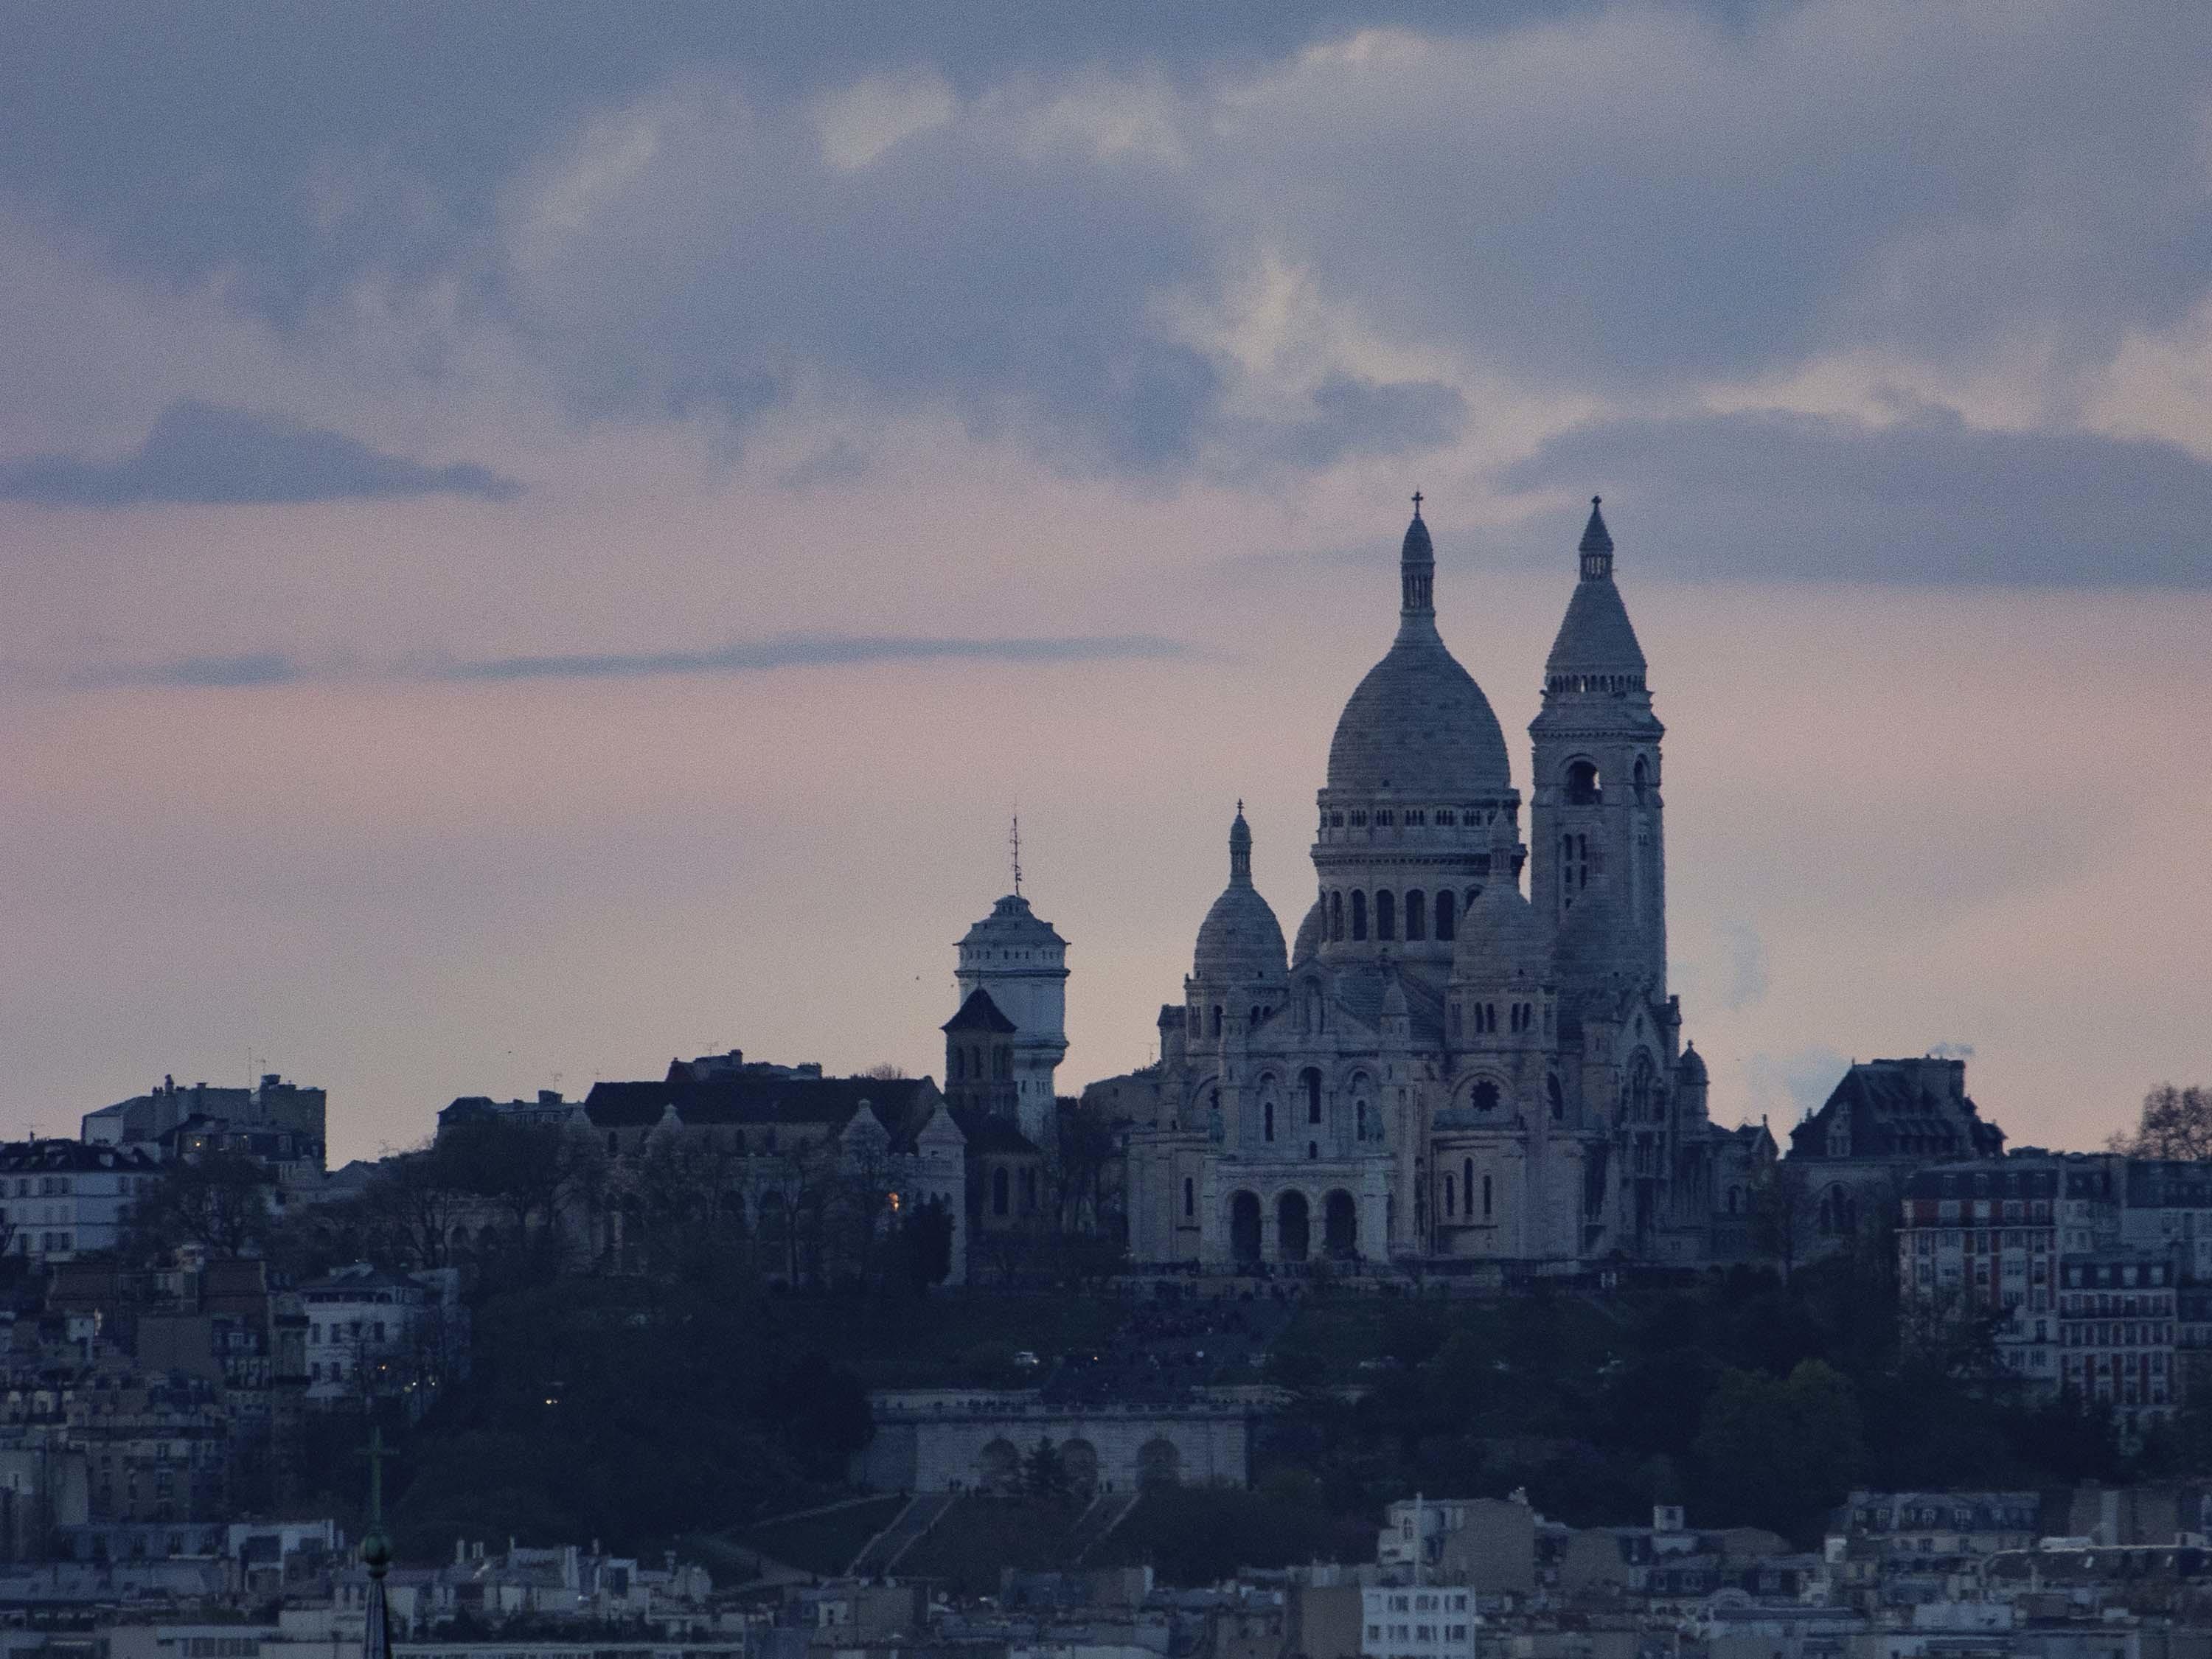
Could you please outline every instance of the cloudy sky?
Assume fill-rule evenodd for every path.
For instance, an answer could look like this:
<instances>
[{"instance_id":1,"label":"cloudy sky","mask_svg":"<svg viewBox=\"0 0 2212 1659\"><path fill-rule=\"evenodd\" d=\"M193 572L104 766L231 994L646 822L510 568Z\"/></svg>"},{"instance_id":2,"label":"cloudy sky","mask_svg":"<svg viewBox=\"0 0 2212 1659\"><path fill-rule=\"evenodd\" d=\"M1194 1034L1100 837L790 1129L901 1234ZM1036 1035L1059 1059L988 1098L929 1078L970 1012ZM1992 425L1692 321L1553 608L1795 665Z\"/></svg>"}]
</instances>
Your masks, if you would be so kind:
<instances>
[{"instance_id":1,"label":"cloudy sky","mask_svg":"<svg viewBox=\"0 0 2212 1659\"><path fill-rule=\"evenodd\" d=\"M1515 733L1531 718L1587 495L1602 490L1668 738L1674 972L1723 1120L1794 1121L1853 1057L1970 1050L1969 1087L2020 1144L2094 1145L2160 1080L2212 1081L2212 9L2179 3L1219 4L101 6L23 0L0 27L0 1130L53 1132L162 1076L233 1082L266 1068L329 1086L338 1156L415 1142L455 1094L580 1089L710 1049L935 1073L956 938L1006 887L1006 817L1019 804L1030 893L1071 942L1069 1085L1145 1062L1247 801L1261 882L1290 930L1309 898L1305 837L1335 712L1395 625L1395 548L1413 489L1429 495L1443 629Z\"/></svg>"}]
</instances>

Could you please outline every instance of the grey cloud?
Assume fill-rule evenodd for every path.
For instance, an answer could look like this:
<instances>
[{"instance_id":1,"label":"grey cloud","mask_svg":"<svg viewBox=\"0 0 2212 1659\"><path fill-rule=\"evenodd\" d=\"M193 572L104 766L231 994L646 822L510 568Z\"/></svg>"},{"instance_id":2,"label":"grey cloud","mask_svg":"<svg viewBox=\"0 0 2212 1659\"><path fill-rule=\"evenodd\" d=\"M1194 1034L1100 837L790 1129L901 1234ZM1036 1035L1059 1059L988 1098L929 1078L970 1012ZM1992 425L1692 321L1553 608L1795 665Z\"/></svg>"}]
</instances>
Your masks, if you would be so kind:
<instances>
[{"instance_id":1,"label":"grey cloud","mask_svg":"<svg viewBox=\"0 0 2212 1659\"><path fill-rule=\"evenodd\" d=\"M278 652L194 656L153 665L119 665L86 671L75 683L86 689L148 688L154 689L234 689L288 685L309 677L290 656Z\"/></svg>"},{"instance_id":2,"label":"grey cloud","mask_svg":"<svg viewBox=\"0 0 2212 1659\"><path fill-rule=\"evenodd\" d=\"M1757 932L1747 922L1725 923L1719 930L1727 946L1728 982L1722 996L1722 1006L1729 1012L1737 1012L1762 1001L1769 988L1769 971L1764 944Z\"/></svg>"},{"instance_id":3,"label":"grey cloud","mask_svg":"<svg viewBox=\"0 0 2212 1659\"><path fill-rule=\"evenodd\" d=\"M1052 666L1097 662L1167 660L1194 655L1182 642L1152 635L958 638L796 635L683 652L574 653L407 664L380 672L349 665L342 670L304 665L288 653L271 652L198 656L148 664L112 663L80 671L68 682L78 689L241 689L331 681L427 681L463 684L537 680L592 680L738 674L799 668L955 662Z\"/></svg>"},{"instance_id":4,"label":"grey cloud","mask_svg":"<svg viewBox=\"0 0 2212 1659\"><path fill-rule=\"evenodd\" d=\"M518 494L520 486L479 465L463 464L431 467L386 453L337 432L279 417L185 399L166 409L138 448L113 461L48 456L0 466L0 497L54 506L108 507L167 503L213 504L298 503L349 498L453 494L502 501Z\"/></svg>"},{"instance_id":5,"label":"grey cloud","mask_svg":"<svg viewBox=\"0 0 2212 1659\"><path fill-rule=\"evenodd\" d=\"M1382 383L1340 373L1328 377L1313 394L1315 417L1281 429L1279 435L1255 434L1255 447L1270 456L1312 469L1321 469L1350 456L1409 453L1441 446L1459 434L1467 414L1466 399L1455 388L1437 380Z\"/></svg>"},{"instance_id":6,"label":"grey cloud","mask_svg":"<svg viewBox=\"0 0 2212 1659\"><path fill-rule=\"evenodd\" d=\"M1904 1L1478 8L1400 3L1012 9L981 1L900 10L801 3L626 12L556 3L508 13L327 5L270 18L255 8L27 9L0 68L0 192L166 283L222 283L238 304L289 325L351 326L341 301L365 276L398 293L436 281L456 330L509 331L584 415L646 421L704 411L743 429L812 383L955 411L977 432L1015 434L1064 469L1181 476L1214 462L1309 468L1444 441L1465 413L1449 386L1326 380L1310 419L1256 425L1226 414L1240 368L1163 321L1164 300L1214 315L1268 258L1376 337L1550 389L1607 393L1771 370L1850 346L1956 361L2020 338L2063 340L2054 378L2101 362L2124 330L2172 322L2204 295L2212 264L2212 189L2197 163L2212 11L2186 2L1936 11ZM808 100L866 73L940 75L962 111L850 172L824 163ZM1185 160L1042 136L1022 118L1111 76L1159 94ZM536 247L514 245L530 193L591 131L671 110L635 170L586 167L590 202ZM1304 48L1392 24L1423 31L1417 50L1310 55Z\"/></svg>"},{"instance_id":7,"label":"grey cloud","mask_svg":"<svg viewBox=\"0 0 2212 1659\"><path fill-rule=\"evenodd\" d=\"M2057 432L1995 432L1974 428L1951 414L1925 410L1882 428L1846 420L1761 411L1600 422L1565 432L1504 475L1512 490L1601 491L1624 566L1697 576L2016 584L2157 584L2199 586L2212 580L2212 465L2166 442ZM1588 508L1579 504L1534 520L1513 538L1529 557L1553 558L1572 543Z\"/></svg>"},{"instance_id":8,"label":"grey cloud","mask_svg":"<svg viewBox=\"0 0 2212 1659\"><path fill-rule=\"evenodd\" d=\"M922 638L882 636L796 635L687 652L518 656L459 663L437 672L435 678L462 681L611 678L730 674L798 667L953 661L1051 665L1119 660L1157 660L1187 656L1189 649L1177 641L1148 635L1023 638Z\"/></svg>"}]
</instances>

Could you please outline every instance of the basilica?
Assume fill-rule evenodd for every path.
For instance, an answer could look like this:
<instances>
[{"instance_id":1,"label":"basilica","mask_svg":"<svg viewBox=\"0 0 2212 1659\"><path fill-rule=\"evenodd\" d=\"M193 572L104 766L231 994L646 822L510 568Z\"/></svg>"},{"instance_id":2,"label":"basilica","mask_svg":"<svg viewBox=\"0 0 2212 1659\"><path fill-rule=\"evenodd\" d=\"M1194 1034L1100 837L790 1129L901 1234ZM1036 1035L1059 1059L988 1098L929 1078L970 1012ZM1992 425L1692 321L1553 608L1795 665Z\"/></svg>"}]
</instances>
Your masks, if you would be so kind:
<instances>
[{"instance_id":1,"label":"basilica","mask_svg":"<svg viewBox=\"0 0 2212 1659\"><path fill-rule=\"evenodd\" d=\"M1579 574L1546 666L1524 816L1501 727L1482 690L1443 641L1435 622L1433 545L1417 498L1401 556L1396 637L1352 694L1336 726L1314 823L1315 895L1291 943L1251 878L1252 835L1240 808L1229 832L1227 884L1202 921L1181 999L1161 1010L1158 1063L1112 1084L1116 1113L1128 1127L1125 1197L1132 1261L1230 1269L1257 1262L1490 1263L1551 1273L1613 1260L1690 1263L1715 1258L1727 1194L1741 1192L1750 1139L1709 1123L1705 1073L1667 986L1662 740L1641 647L1613 579L1613 545L1595 499L1579 550Z\"/></svg>"}]
</instances>

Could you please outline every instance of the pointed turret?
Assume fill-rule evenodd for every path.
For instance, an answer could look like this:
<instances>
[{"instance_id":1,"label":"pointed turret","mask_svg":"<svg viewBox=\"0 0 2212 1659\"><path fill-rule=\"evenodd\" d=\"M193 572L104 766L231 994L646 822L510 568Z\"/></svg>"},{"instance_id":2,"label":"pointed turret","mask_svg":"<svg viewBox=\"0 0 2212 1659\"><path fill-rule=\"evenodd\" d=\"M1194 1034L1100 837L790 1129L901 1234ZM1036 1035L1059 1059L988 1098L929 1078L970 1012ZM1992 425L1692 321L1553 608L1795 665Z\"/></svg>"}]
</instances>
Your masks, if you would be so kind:
<instances>
[{"instance_id":1,"label":"pointed turret","mask_svg":"<svg viewBox=\"0 0 2212 1659\"><path fill-rule=\"evenodd\" d=\"M1647 664L1613 576L1614 546L1601 514L1601 497L1593 496L1591 512L1579 548L1579 580L1547 662L1547 691L1642 691Z\"/></svg>"},{"instance_id":2,"label":"pointed turret","mask_svg":"<svg viewBox=\"0 0 2212 1659\"><path fill-rule=\"evenodd\" d=\"M1275 989L1286 979L1286 958L1283 935L1274 913L1253 884L1251 874L1252 835L1239 803L1229 835L1230 876L1228 885L1211 908L1200 929L1194 955L1193 979L1212 989L1257 986ZM1280 999L1270 996L1269 1005Z\"/></svg>"},{"instance_id":3,"label":"pointed turret","mask_svg":"<svg viewBox=\"0 0 2212 1659\"><path fill-rule=\"evenodd\" d=\"M1433 586L1434 557L1431 539L1419 509L1423 496L1418 490L1413 497L1414 513L1401 544L1401 617L1406 619L1433 618Z\"/></svg>"}]
</instances>

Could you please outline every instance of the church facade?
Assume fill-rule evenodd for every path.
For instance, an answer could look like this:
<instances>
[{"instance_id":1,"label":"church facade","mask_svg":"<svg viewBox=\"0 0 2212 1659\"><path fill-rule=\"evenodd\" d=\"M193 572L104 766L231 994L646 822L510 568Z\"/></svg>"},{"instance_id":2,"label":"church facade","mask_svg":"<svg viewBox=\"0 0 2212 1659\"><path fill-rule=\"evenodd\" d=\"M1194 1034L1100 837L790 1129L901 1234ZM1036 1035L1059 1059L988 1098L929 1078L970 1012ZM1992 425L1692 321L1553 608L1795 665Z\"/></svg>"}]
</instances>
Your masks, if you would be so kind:
<instances>
[{"instance_id":1,"label":"church facade","mask_svg":"<svg viewBox=\"0 0 2212 1659\"><path fill-rule=\"evenodd\" d=\"M1263 1261L1484 1261L1557 1272L1604 1261L1699 1261L1714 1255L1717 1192L1740 1190L1759 1146L1708 1121L1705 1073L1667 987L1662 739L1638 641L1613 577L1613 542L1595 501L1578 553L1579 574L1547 663L1532 742L1529 799L1514 787L1504 734L1485 695L1437 633L1433 546L1417 499L1401 556L1398 633L1343 709L1331 745L1311 849L1316 890L1291 945L1250 876L1251 832L1240 809L1230 832L1228 884L1203 921L1181 999L1161 1010L1159 1062L1115 1085L1127 1118L1129 1255L1135 1263L1192 1263L1218 1271Z\"/></svg>"}]
</instances>

